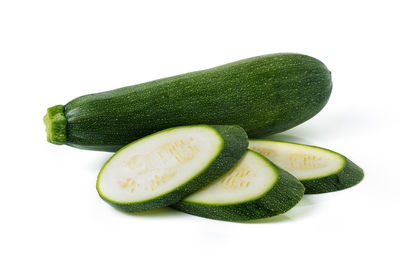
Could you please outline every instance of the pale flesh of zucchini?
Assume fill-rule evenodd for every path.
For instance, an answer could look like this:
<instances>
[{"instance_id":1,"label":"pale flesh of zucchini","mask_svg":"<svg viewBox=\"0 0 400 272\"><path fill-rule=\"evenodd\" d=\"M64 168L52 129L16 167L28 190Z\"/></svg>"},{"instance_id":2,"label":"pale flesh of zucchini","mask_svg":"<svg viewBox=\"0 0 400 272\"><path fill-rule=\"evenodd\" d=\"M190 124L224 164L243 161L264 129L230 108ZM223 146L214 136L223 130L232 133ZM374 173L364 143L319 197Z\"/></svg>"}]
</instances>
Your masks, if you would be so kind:
<instances>
[{"instance_id":1,"label":"pale flesh of zucchini","mask_svg":"<svg viewBox=\"0 0 400 272\"><path fill-rule=\"evenodd\" d=\"M325 149L309 146L284 142L261 140L251 140L249 144L249 149L256 151L266 157L277 165L290 173L300 180L314 179L314 178L332 175L344 167L345 163L345 158L339 154Z\"/></svg>"},{"instance_id":2,"label":"pale flesh of zucchini","mask_svg":"<svg viewBox=\"0 0 400 272\"><path fill-rule=\"evenodd\" d=\"M270 166L261 156L254 152L248 151L237 164L237 165L226 174L209 185L186 198L183 200L186 202L211 205L223 205L236 204L249 201L256 199L263 195L273 187L279 176L279 175L275 168Z\"/></svg>"},{"instance_id":3,"label":"pale flesh of zucchini","mask_svg":"<svg viewBox=\"0 0 400 272\"><path fill-rule=\"evenodd\" d=\"M205 169L218 155L224 145L222 137L213 129L207 126L194 126L171 129L146 137L129 145L119 152L111 159L106 164L99 175L98 184L98 190L102 197L116 203L126 203L141 202L153 199L172 191L197 175Z\"/></svg>"}]
</instances>

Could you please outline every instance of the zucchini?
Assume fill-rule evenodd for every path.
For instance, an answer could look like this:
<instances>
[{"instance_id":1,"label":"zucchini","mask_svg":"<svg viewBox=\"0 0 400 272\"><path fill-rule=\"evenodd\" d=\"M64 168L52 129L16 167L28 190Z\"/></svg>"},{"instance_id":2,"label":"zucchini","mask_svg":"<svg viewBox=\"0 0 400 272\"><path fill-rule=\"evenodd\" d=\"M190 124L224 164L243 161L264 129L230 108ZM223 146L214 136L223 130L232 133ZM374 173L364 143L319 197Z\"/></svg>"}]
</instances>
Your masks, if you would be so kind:
<instances>
[{"instance_id":1,"label":"zucchini","mask_svg":"<svg viewBox=\"0 0 400 272\"><path fill-rule=\"evenodd\" d=\"M265 140L249 140L249 148L260 153L269 159L275 164L289 172L302 182L306 189L304 193L308 194L332 192L348 188L357 184L364 178L363 170L354 163L344 156L340 154L330 150L314 146L279 141Z\"/></svg>"},{"instance_id":2,"label":"zucchini","mask_svg":"<svg viewBox=\"0 0 400 272\"><path fill-rule=\"evenodd\" d=\"M218 126L199 125L171 128L140 139L126 146L114 154L105 164L98 175L97 184L97 190L100 196L111 205L122 210L130 212L138 212L169 205L178 201L208 184L231 169L246 151L248 144L247 136L243 129L237 126Z\"/></svg>"},{"instance_id":3,"label":"zucchini","mask_svg":"<svg viewBox=\"0 0 400 272\"><path fill-rule=\"evenodd\" d=\"M170 127L200 124L229 125L235 124L243 127L250 136L269 135L289 129L309 119L319 112L327 102L332 88L331 76L325 65L317 59L299 54L284 53L259 56L231 63L206 70L189 73L105 92L78 97L65 105L60 105L49 108L45 120L48 141L55 144L65 144L83 149L115 151L134 140Z\"/></svg>"},{"instance_id":4,"label":"zucchini","mask_svg":"<svg viewBox=\"0 0 400 272\"><path fill-rule=\"evenodd\" d=\"M236 166L227 173L209 185L171 206L174 208L190 214L213 219L232 221L238 221L258 219L273 216L286 212L298 203L304 192L304 186L294 177L285 171L277 167L264 157L254 151L248 150Z\"/></svg>"}]
</instances>

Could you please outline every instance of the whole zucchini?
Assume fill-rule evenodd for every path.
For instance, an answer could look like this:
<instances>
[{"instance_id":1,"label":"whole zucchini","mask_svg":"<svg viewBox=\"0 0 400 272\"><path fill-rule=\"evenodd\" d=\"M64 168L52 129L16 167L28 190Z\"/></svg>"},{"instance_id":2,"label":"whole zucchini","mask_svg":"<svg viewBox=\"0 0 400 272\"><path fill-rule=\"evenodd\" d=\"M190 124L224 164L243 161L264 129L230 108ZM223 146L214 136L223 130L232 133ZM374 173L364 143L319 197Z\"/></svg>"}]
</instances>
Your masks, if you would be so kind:
<instances>
[{"instance_id":1,"label":"whole zucchini","mask_svg":"<svg viewBox=\"0 0 400 272\"><path fill-rule=\"evenodd\" d=\"M327 102L332 88L331 76L325 65L317 59L305 55L289 53L262 55L209 69L180 75L100 93L81 96L71 101L64 106L60 105L49 108L45 119L48 141L55 144L65 144L84 149L114 151L134 140L166 128L177 126L199 124L225 125L234 124L241 126L252 137L277 133L291 128L309 119L319 112Z\"/></svg>"}]
</instances>

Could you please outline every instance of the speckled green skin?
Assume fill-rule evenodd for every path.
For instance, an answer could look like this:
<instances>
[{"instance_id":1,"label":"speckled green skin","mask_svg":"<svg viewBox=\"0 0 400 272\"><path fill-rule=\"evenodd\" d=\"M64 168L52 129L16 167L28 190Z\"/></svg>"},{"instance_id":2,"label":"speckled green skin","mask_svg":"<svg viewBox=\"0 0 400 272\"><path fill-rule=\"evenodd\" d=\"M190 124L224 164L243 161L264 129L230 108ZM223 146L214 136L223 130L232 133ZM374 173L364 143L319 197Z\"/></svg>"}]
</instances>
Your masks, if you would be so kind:
<instances>
[{"instance_id":1,"label":"speckled green skin","mask_svg":"<svg viewBox=\"0 0 400 272\"><path fill-rule=\"evenodd\" d=\"M223 204L219 205L194 203L185 201L185 200L175 203L172 207L183 212L202 217L220 220L231 221L244 221L265 218L281 214L289 210L297 204L301 199L304 193L304 186L296 178L277 166L261 155L257 153L260 157L262 159L266 161L266 167L272 167L278 174L278 179L273 187L263 195L256 199L250 201L237 204Z\"/></svg>"},{"instance_id":2,"label":"speckled green skin","mask_svg":"<svg viewBox=\"0 0 400 272\"><path fill-rule=\"evenodd\" d=\"M332 88L331 75L324 64L315 58L299 54L283 53L255 57L204 70L162 79L106 92L81 96L65 105L65 115L68 122L66 144L83 149L114 151L134 140L166 128L183 125L200 124L227 125L232 124L241 125L250 136L269 135L289 129L309 119L319 112L327 102Z\"/></svg>"},{"instance_id":3,"label":"speckled green skin","mask_svg":"<svg viewBox=\"0 0 400 272\"><path fill-rule=\"evenodd\" d=\"M216 129L223 139L224 144L220 153L210 165L202 172L177 188L160 196L156 196L152 199L140 202L124 203L115 202L104 196L97 185L98 194L108 203L118 209L129 212L139 212L167 206L177 202L192 193L202 188L230 170L234 165L242 157L248 146L248 140L247 135L241 127L237 126L207 126L211 129ZM102 171L101 170L98 176L97 184L98 186ZM119 153L117 152L109 161ZM173 127L167 130L175 129ZM150 135L146 137L152 137Z\"/></svg>"},{"instance_id":4,"label":"speckled green skin","mask_svg":"<svg viewBox=\"0 0 400 272\"><path fill-rule=\"evenodd\" d=\"M353 186L361 182L364 176L363 170L354 163L345 157L343 157L344 161L344 166L341 170L334 174L324 177L306 180L301 180L306 189L305 194L312 194L332 192L342 190Z\"/></svg>"}]
</instances>

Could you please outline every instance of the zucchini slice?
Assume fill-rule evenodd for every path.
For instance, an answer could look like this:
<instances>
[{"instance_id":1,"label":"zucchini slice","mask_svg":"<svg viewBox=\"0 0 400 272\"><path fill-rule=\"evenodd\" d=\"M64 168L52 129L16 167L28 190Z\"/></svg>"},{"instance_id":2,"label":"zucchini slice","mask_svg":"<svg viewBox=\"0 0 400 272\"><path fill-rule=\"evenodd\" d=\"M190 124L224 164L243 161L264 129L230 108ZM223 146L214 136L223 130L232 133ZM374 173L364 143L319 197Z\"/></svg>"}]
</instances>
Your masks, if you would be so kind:
<instances>
[{"instance_id":1,"label":"zucchini slice","mask_svg":"<svg viewBox=\"0 0 400 272\"><path fill-rule=\"evenodd\" d=\"M112 206L130 212L138 212L169 205L178 201L208 184L231 169L247 149L248 141L245 131L240 126L219 126L197 125L178 127L164 130L136 141L126 146L113 155L105 164L98 175L97 188L99 195Z\"/></svg>"},{"instance_id":2,"label":"zucchini slice","mask_svg":"<svg viewBox=\"0 0 400 272\"><path fill-rule=\"evenodd\" d=\"M341 190L358 184L363 178L363 170L344 156L340 154L330 150L314 146L279 141L265 140L249 140L249 149L256 151L268 158L275 164L289 172L302 182L306 189L305 194L323 193Z\"/></svg>"},{"instance_id":3,"label":"zucchini slice","mask_svg":"<svg viewBox=\"0 0 400 272\"><path fill-rule=\"evenodd\" d=\"M304 186L294 177L285 171L277 167L263 156L253 151L248 150L240 161L227 173L209 185L175 204L171 207L190 214L208 218L230 221L238 221L258 219L273 216L286 212L298 203L304 192Z\"/></svg>"}]
</instances>

